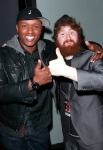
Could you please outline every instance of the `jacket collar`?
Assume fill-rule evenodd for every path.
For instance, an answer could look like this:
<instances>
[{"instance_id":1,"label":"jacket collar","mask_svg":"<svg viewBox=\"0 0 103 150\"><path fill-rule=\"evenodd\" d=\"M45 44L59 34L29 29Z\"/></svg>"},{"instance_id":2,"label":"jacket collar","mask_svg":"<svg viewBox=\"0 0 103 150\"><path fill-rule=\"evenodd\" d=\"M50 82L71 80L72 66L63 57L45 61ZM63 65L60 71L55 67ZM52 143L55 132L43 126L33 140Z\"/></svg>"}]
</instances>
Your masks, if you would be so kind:
<instances>
[{"instance_id":1,"label":"jacket collar","mask_svg":"<svg viewBox=\"0 0 103 150\"><path fill-rule=\"evenodd\" d=\"M79 66L81 56L85 53L91 50L82 49L74 55L72 61L71 60L71 65L76 68L80 67Z\"/></svg>"},{"instance_id":2,"label":"jacket collar","mask_svg":"<svg viewBox=\"0 0 103 150\"><path fill-rule=\"evenodd\" d=\"M15 55L12 55L14 61L15 60L19 58L17 57L22 57L20 56L25 55L24 51L21 46L18 39L18 35L15 35L11 40L7 41L7 46L13 48L16 52L18 55L19 56ZM45 48L46 44L44 41L40 40L39 40L37 44L37 48L39 53L40 59L41 57L41 53L44 48Z\"/></svg>"}]
</instances>

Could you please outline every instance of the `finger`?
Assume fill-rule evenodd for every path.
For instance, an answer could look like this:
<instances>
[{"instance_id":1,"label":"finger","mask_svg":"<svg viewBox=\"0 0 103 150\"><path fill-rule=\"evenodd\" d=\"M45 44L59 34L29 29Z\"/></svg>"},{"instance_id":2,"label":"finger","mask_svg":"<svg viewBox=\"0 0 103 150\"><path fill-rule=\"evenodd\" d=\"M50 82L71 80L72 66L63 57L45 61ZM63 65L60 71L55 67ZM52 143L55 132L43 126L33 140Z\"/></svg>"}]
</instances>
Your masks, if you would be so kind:
<instances>
[{"instance_id":1,"label":"finger","mask_svg":"<svg viewBox=\"0 0 103 150\"><path fill-rule=\"evenodd\" d=\"M63 59L63 57L60 52L59 48L56 48L56 54L58 58L59 59Z\"/></svg>"},{"instance_id":2,"label":"finger","mask_svg":"<svg viewBox=\"0 0 103 150\"><path fill-rule=\"evenodd\" d=\"M102 58L103 56L103 52L100 50L98 50L94 55L91 60L91 62L95 62L97 60Z\"/></svg>"},{"instance_id":3,"label":"finger","mask_svg":"<svg viewBox=\"0 0 103 150\"><path fill-rule=\"evenodd\" d=\"M92 57L91 62L94 62L102 57L101 56L100 54L96 54Z\"/></svg>"},{"instance_id":4,"label":"finger","mask_svg":"<svg viewBox=\"0 0 103 150\"><path fill-rule=\"evenodd\" d=\"M101 54L100 52L98 55L98 58L95 60L101 59L103 56L102 52Z\"/></svg>"},{"instance_id":5,"label":"finger","mask_svg":"<svg viewBox=\"0 0 103 150\"><path fill-rule=\"evenodd\" d=\"M38 62L36 66L36 68L40 69L42 64L40 59L39 61L38 59Z\"/></svg>"},{"instance_id":6,"label":"finger","mask_svg":"<svg viewBox=\"0 0 103 150\"><path fill-rule=\"evenodd\" d=\"M100 54L100 58L102 58L103 56L103 54Z\"/></svg>"},{"instance_id":7,"label":"finger","mask_svg":"<svg viewBox=\"0 0 103 150\"><path fill-rule=\"evenodd\" d=\"M97 53L100 54L102 52L98 50Z\"/></svg>"},{"instance_id":8,"label":"finger","mask_svg":"<svg viewBox=\"0 0 103 150\"><path fill-rule=\"evenodd\" d=\"M93 46L96 44L92 44L88 41L85 41L85 43L89 50L95 51L93 50L97 49Z\"/></svg>"},{"instance_id":9,"label":"finger","mask_svg":"<svg viewBox=\"0 0 103 150\"><path fill-rule=\"evenodd\" d=\"M1 46L4 47L8 44L5 43Z\"/></svg>"},{"instance_id":10,"label":"finger","mask_svg":"<svg viewBox=\"0 0 103 150\"><path fill-rule=\"evenodd\" d=\"M49 67L45 66L47 67L42 68L42 71L45 71L43 72L49 75L47 76L51 76L51 73Z\"/></svg>"},{"instance_id":11,"label":"finger","mask_svg":"<svg viewBox=\"0 0 103 150\"><path fill-rule=\"evenodd\" d=\"M87 47L90 47L90 45L89 41L86 40L85 43Z\"/></svg>"},{"instance_id":12,"label":"finger","mask_svg":"<svg viewBox=\"0 0 103 150\"><path fill-rule=\"evenodd\" d=\"M46 66L42 68L42 71L46 71L46 72L50 73L50 70L48 66Z\"/></svg>"},{"instance_id":13,"label":"finger","mask_svg":"<svg viewBox=\"0 0 103 150\"><path fill-rule=\"evenodd\" d=\"M103 53L103 49L101 47L97 47L97 53Z\"/></svg>"},{"instance_id":14,"label":"finger","mask_svg":"<svg viewBox=\"0 0 103 150\"><path fill-rule=\"evenodd\" d=\"M48 69L48 66L46 66L42 68L42 71L44 71Z\"/></svg>"},{"instance_id":15,"label":"finger","mask_svg":"<svg viewBox=\"0 0 103 150\"><path fill-rule=\"evenodd\" d=\"M94 62L96 57L96 54L94 54L91 59L91 62Z\"/></svg>"}]
</instances>

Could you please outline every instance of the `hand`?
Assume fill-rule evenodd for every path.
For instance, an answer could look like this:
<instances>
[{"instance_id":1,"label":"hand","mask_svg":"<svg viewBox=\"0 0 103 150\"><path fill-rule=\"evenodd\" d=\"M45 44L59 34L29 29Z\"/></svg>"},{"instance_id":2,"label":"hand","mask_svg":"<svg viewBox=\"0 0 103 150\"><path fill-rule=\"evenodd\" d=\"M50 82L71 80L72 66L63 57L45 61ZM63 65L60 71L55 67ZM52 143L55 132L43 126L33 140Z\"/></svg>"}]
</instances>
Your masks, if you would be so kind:
<instances>
[{"instance_id":1,"label":"hand","mask_svg":"<svg viewBox=\"0 0 103 150\"><path fill-rule=\"evenodd\" d=\"M5 43L1 46L4 47L8 45Z\"/></svg>"},{"instance_id":2,"label":"hand","mask_svg":"<svg viewBox=\"0 0 103 150\"><path fill-rule=\"evenodd\" d=\"M92 62L94 62L99 59L103 57L103 49L97 44L91 44L87 41L85 41L86 46L87 44L88 49L95 52L95 53L92 58L91 61Z\"/></svg>"},{"instance_id":3,"label":"hand","mask_svg":"<svg viewBox=\"0 0 103 150\"><path fill-rule=\"evenodd\" d=\"M66 65L62 56L59 50L59 48L56 48L57 59L53 60L49 62L49 68L51 72L52 75L57 76L61 76L63 72L63 68L64 69Z\"/></svg>"},{"instance_id":4,"label":"hand","mask_svg":"<svg viewBox=\"0 0 103 150\"><path fill-rule=\"evenodd\" d=\"M47 66L41 69L41 62L39 59L36 67L34 70L34 78L33 76L34 81L38 83L40 85L44 85L48 83L52 82L52 76L48 67Z\"/></svg>"}]
</instances>

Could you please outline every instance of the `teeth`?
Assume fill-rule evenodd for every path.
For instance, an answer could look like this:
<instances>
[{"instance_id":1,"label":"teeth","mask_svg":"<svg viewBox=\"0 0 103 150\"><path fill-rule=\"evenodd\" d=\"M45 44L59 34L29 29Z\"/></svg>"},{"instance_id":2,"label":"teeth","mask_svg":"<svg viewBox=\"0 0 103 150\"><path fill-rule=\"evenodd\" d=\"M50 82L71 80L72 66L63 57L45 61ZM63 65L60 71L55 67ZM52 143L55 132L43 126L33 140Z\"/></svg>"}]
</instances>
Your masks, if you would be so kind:
<instances>
[{"instance_id":1,"label":"teeth","mask_svg":"<svg viewBox=\"0 0 103 150\"><path fill-rule=\"evenodd\" d=\"M26 36L27 39L30 40L34 39L34 36Z\"/></svg>"}]
</instances>

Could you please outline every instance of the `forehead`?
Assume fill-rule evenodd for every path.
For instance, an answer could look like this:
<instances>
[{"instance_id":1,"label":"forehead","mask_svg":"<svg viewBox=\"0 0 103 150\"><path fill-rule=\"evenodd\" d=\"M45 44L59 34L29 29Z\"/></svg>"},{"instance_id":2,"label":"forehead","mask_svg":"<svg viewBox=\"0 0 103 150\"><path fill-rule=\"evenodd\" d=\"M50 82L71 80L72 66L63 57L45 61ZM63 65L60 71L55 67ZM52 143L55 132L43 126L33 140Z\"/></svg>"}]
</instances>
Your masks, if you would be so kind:
<instances>
[{"instance_id":1,"label":"forehead","mask_svg":"<svg viewBox=\"0 0 103 150\"><path fill-rule=\"evenodd\" d=\"M32 20L21 20L17 23L20 24L24 24L22 23L31 24L35 24L42 25L42 22L38 19L34 19Z\"/></svg>"},{"instance_id":2,"label":"forehead","mask_svg":"<svg viewBox=\"0 0 103 150\"><path fill-rule=\"evenodd\" d=\"M62 26L60 27L60 31L70 30L74 30L70 27L72 26L66 25L68 26Z\"/></svg>"}]
</instances>

